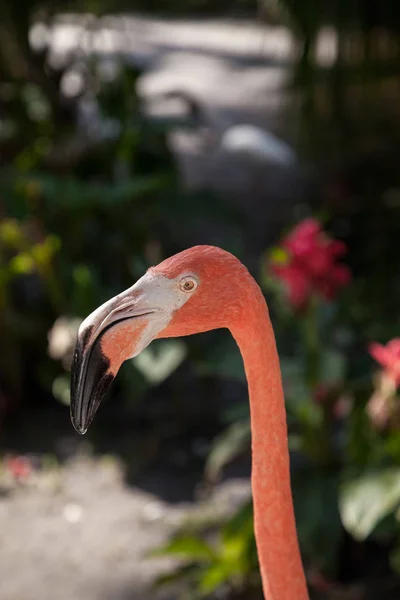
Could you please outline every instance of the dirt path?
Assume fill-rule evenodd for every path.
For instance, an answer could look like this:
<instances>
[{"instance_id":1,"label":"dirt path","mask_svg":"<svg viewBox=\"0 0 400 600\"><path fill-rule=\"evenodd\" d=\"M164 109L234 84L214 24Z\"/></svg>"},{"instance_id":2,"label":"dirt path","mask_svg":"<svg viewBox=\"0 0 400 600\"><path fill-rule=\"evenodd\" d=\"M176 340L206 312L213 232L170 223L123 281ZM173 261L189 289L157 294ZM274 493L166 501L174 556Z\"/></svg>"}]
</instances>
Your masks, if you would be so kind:
<instances>
[{"instance_id":1,"label":"dirt path","mask_svg":"<svg viewBox=\"0 0 400 600\"><path fill-rule=\"evenodd\" d=\"M0 557L0 600L157 600L172 600L173 596L153 591L150 586L155 577L171 564L169 560L146 558L146 554L166 540L167 536L187 515L199 510L198 506L185 502L170 504L162 501L156 496L125 484L122 466L115 458L92 458L79 454L60 468L46 468L40 472L34 472L25 484L14 485L7 473L2 474L3 492L0 498L0 527L2 534ZM217 506L229 507L248 494L248 484L238 481L225 484L202 510L216 510ZM166 485L173 486L175 481L166 481Z\"/></svg>"}]
</instances>

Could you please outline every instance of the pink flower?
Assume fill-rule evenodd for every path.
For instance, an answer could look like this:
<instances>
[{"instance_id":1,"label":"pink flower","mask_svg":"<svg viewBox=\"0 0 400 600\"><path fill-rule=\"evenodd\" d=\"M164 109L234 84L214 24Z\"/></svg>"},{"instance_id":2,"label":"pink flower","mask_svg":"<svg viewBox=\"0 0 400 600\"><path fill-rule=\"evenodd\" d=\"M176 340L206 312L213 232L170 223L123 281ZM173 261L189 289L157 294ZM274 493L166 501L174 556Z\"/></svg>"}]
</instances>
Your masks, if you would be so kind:
<instances>
[{"instance_id":1,"label":"pink flower","mask_svg":"<svg viewBox=\"0 0 400 600\"><path fill-rule=\"evenodd\" d=\"M400 338L395 338L388 342L386 346L374 342L369 345L369 353L383 368L384 373L392 380L396 388L400 386Z\"/></svg>"},{"instance_id":2,"label":"pink flower","mask_svg":"<svg viewBox=\"0 0 400 600\"><path fill-rule=\"evenodd\" d=\"M294 265L286 265L288 266L274 267L272 268L273 272L286 286L290 303L296 307L303 306L309 297L311 292L309 279L305 278L302 271Z\"/></svg>"},{"instance_id":3,"label":"pink flower","mask_svg":"<svg viewBox=\"0 0 400 600\"><path fill-rule=\"evenodd\" d=\"M295 227L288 235L285 239L282 245L285 248L298 258L307 258L314 251L317 239L321 232L321 226L317 220L311 218L304 220Z\"/></svg>"},{"instance_id":4,"label":"pink flower","mask_svg":"<svg viewBox=\"0 0 400 600\"><path fill-rule=\"evenodd\" d=\"M293 307L302 309L313 294L317 294L328 300L334 299L339 289L346 286L351 280L351 271L344 265L336 262L347 251L346 246L343 242L329 238L323 230L317 219L309 218L298 224L286 237L283 241L280 249L285 255L285 261L273 261L271 266L273 274L285 284L289 300Z\"/></svg>"}]
</instances>

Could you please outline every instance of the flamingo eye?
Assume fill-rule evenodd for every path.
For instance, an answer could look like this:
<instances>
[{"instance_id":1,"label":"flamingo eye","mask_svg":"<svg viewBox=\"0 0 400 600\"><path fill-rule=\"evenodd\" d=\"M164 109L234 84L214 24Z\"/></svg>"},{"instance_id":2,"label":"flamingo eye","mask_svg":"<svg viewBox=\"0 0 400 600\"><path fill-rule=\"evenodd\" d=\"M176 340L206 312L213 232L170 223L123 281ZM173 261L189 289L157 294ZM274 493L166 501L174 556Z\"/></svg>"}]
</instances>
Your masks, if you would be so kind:
<instances>
[{"instance_id":1,"label":"flamingo eye","mask_svg":"<svg viewBox=\"0 0 400 600\"><path fill-rule=\"evenodd\" d=\"M186 293L194 291L197 287L198 284L196 279L194 277L190 276L185 276L187 277L182 278L179 284L181 291L186 292Z\"/></svg>"}]
</instances>

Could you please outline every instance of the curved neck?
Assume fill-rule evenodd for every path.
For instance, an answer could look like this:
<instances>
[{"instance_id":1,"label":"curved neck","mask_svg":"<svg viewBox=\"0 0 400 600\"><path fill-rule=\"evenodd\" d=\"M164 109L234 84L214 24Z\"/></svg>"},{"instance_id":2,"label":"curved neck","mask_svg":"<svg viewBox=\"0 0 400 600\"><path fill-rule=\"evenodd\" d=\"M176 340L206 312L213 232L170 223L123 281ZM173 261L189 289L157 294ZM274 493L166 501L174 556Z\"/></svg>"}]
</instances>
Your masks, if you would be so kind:
<instances>
[{"instance_id":1,"label":"curved neck","mask_svg":"<svg viewBox=\"0 0 400 600\"><path fill-rule=\"evenodd\" d=\"M243 358L249 389L252 436L252 485L254 509L255 532L265 600L309 600L298 544L291 490L286 415L279 362L274 335L265 300L256 283L251 291L251 299L246 301L246 317L230 329L239 347Z\"/></svg>"}]
</instances>

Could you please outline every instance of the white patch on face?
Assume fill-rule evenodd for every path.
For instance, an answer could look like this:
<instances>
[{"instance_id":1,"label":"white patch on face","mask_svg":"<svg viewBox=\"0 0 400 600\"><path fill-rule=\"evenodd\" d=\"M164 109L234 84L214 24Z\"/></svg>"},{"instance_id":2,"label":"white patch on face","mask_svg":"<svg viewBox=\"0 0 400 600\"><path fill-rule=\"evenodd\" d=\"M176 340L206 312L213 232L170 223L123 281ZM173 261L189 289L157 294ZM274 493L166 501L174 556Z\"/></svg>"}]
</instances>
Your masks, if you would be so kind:
<instances>
[{"instance_id":1,"label":"white patch on face","mask_svg":"<svg viewBox=\"0 0 400 600\"><path fill-rule=\"evenodd\" d=\"M148 322L135 345L135 351L131 358L138 355L170 322L175 311L180 309L193 294L196 290L190 293L181 290L179 284L184 277L190 276L198 281L197 277L190 273L184 273L172 280L162 275L149 272L139 279L134 285L103 304L88 316L80 326L78 335L81 336L87 328L94 327L90 338L89 343L95 339L108 325L130 316L140 318L145 317Z\"/></svg>"}]
</instances>

